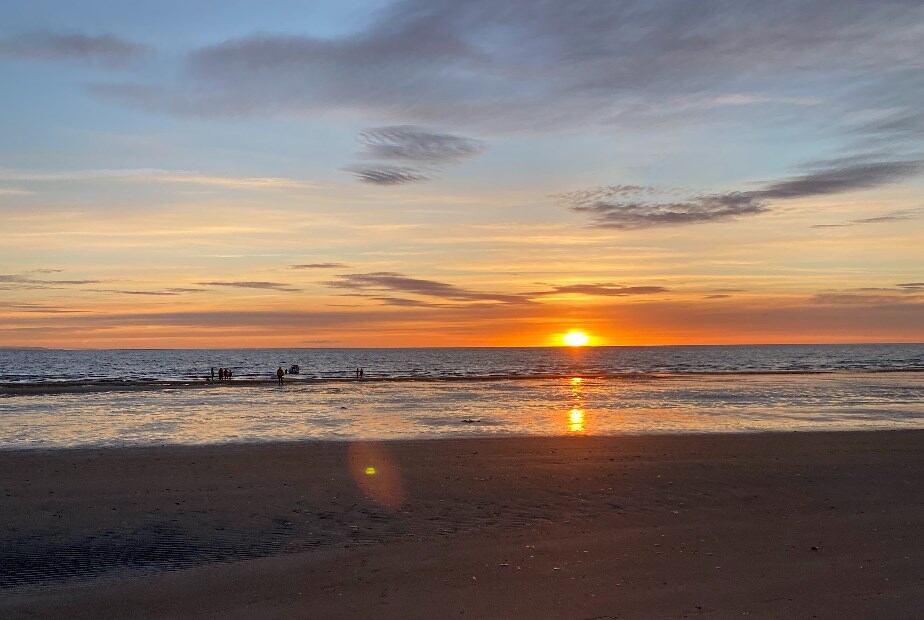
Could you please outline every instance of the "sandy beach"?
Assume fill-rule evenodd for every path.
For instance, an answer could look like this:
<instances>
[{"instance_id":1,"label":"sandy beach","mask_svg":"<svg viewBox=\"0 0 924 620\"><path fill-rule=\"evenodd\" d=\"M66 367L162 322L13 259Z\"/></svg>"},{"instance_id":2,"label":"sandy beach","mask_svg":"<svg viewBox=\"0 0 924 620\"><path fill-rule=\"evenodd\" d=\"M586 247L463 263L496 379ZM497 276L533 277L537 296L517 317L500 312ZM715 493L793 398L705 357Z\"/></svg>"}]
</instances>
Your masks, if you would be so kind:
<instances>
[{"instance_id":1,"label":"sandy beach","mask_svg":"<svg viewBox=\"0 0 924 620\"><path fill-rule=\"evenodd\" d=\"M924 431L883 432L473 439L371 443L314 443L0 452L0 549L0 616L7 617L470 617L616 618L706 616L807 617L920 617L924 612L924 484Z\"/></svg>"}]
</instances>

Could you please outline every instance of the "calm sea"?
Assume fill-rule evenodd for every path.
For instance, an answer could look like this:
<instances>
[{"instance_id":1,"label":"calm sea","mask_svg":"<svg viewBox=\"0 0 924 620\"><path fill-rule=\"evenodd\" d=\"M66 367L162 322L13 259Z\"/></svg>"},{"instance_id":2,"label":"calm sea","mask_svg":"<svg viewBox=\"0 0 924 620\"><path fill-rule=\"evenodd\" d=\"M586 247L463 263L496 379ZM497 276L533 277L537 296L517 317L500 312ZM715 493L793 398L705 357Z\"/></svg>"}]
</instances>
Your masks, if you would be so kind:
<instances>
[{"instance_id":1,"label":"calm sea","mask_svg":"<svg viewBox=\"0 0 924 620\"><path fill-rule=\"evenodd\" d=\"M516 434L588 434L924 428L924 345L759 346L440 349L291 349L62 351L58 350L0 350L0 448L49 448L83 446L182 444L318 439L333 440L412 438ZM212 367L231 367L235 378L230 384L205 384ZM301 366L301 374L288 376L286 386L275 386L270 380L277 367ZM363 382L353 379L357 366L366 369Z\"/></svg>"}]
</instances>

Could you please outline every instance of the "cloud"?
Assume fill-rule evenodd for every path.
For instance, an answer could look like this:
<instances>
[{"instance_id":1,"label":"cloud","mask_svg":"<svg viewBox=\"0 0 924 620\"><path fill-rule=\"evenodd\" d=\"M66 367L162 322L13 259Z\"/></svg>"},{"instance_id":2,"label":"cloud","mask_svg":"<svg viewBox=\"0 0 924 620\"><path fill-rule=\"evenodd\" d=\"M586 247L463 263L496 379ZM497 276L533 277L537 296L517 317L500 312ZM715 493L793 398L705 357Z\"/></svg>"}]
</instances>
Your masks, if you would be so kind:
<instances>
[{"instance_id":1,"label":"cloud","mask_svg":"<svg viewBox=\"0 0 924 620\"><path fill-rule=\"evenodd\" d=\"M346 169L362 182L375 185L386 186L393 186L426 181L430 178L420 171L412 168L384 165L372 165L368 166L353 166Z\"/></svg>"},{"instance_id":2,"label":"cloud","mask_svg":"<svg viewBox=\"0 0 924 620\"><path fill-rule=\"evenodd\" d=\"M8 289L12 288L29 289L39 289L56 288L62 286L76 286L101 283L99 280L85 279L56 279L52 280L31 278L31 277L19 274L0 274L0 288Z\"/></svg>"},{"instance_id":3,"label":"cloud","mask_svg":"<svg viewBox=\"0 0 924 620\"><path fill-rule=\"evenodd\" d=\"M360 140L364 147L359 156L370 159L397 160L430 163L440 163L453 162L478 155L484 151L483 143L473 139L442 133L435 133L410 125L370 128L360 133Z\"/></svg>"},{"instance_id":4,"label":"cloud","mask_svg":"<svg viewBox=\"0 0 924 620\"><path fill-rule=\"evenodd\" d=\"M70 33L33 32L0 39L0 57L18 58L28 60L67 60L91 62L110 65L120 64L137 58L147 50L144 46L112 35L90 35Z\"/></svg>"},{"instance_id":5,"label":"cloud","mask_svg":"<svg viewBox=\"0 0 924 620\"><path fill-rule=\"evenodd\" d=\"M887 305L896 306L904 304L920 304L924 293L924 283L914 282L896 284L892 287L869 287L824 291L818 293L811 298L812 303L828 305Z\"/></svg>"},{"instance_id":6,"label":"cloud","mask_svg":"<svg viewBox=\"0 0 924 620\"><path fill-rule=\"evenodd\" d=\"M444 304L439 304L416 299L403 298L388 296L372 296L371 299L378 301L384 305L400 307L421 307L425 308L448 307Z\"/></svg>"},{"instance_id":7,"label":"cloud","mask_svg":"<svg viewBox=\"0 0 924 620\"><path fill-rule=\"evenodd\" d=\"M180 294L185 293L199 293L206 292L204 289L187 287L174 287L166 290L169 292Z\"/></svg>"},{"instance_id":8,"label":"cloud","mask_svg":"<svg viewBox=\"0 0 924 620\"><path fill-rule=\"evenodd\" d=\"M110 293L140 296L176 296L189 293L201 293L206 292L205 289L197 288L175 287L161 290L142 290L120 289L95 289L94 292Z\"/></svg>"},{"instance_id":9,"label":"cloud","mask_svg":"<svg viewBox=\"0 0 924 620\"><path fill-rule=\"evenodd\" d=\"M95 292L113 293L129 295L140 296L175 296L180 294L176 292L166 291L127 290L116 289L102 289Z\"/></svg>"},{"instance_id":10,"label":"cloud","mask_svg":"<svg viewBox=\"0 0 924 620\"><path fill-rule=\"evenodd\" d=\"M576 205L581 204L589 205L597 202L618 199L622 197L635 197L647 194L658 194L662 192L656 188L649 186L645 186L626 184L618 184L573 191L556 195L556 198L570 202Z\"/></svg>"},{"instance_id":11,"label":"cloud","mask_svg":"<svg viewBox=\"0 0 924 620\"><path fill-rule=\"evenodd\" d=\"M295 264L288 267L291 269L300 270L329 269L346 268L350 266L344 263L332 262L322 262L318 263Z\"/></svg>"},{"instance_id":12,"label":"cloud","mask_svg":"<svg viewBox=\"0 0 924 620\"><path fill-rule=\"evenodd\" d=\"M444 133L435 133L410 125L403 125L368 129L360 133L360 140L364 148L358 155L364 159L397 160L426 165L430 172L418 168L377 163L357 165L346 168L362 182L385 186L419 182L429 180L431 172L443 165L455 163L482 153L485 148L480 141Z\"/></svg>"},{"instance_id":13,"label":"cloud","mask_svg":"<svg viewBox=\"0 0 924 620\"><path fill-rule=\"evenodd\" d=\"M284 283L268 281L211 281L207 282L198 282L198 286L217 287L223 287L264 290L270 290L288 292L296 292L300 290Z\"/></svg>"},{"instance_id":14,"label":"cloud","mask_svg":"<svg viewBox=\"0 0 924 620\"><path fill-rule=\"evenodd\" d=\"M911 297L904 297L899 295L889 294L860 293L850 292L832 292L830 293L820 293L815 295L811 301L818 304L827 305L872 305L876 306L887 305L894 306L900 304L918 304L917 300Z\"/></svg>"},{"instance_id":15,"label":"cloud","mask_svg":"<svg viewBox=\"0 0 924 620\"><path fill-rule=\"evenodd\" d=\"M66 308L44 304L30 303L4 303L0 305L0 310L6 310L12 312L50 314L79 314L86 313L86 310L82 310Z\"/></svg>"},{"instance_id":16,"label":"cloud","mask_svg":"<svg viewBox=\"0 0 924 620\"><path fill-rule=\"evenodd\" d=\"M76 182L99 180L119 180L129 182L180 184L208 186L232 189L260 190L265 189L279 190L308 189L317 187L310 183L294 179L275 177L240 177L205 174L196 171L147 168L138 169L109 169L54 171L45 171L0 169L0 180L13 180L22 182L43 183Z\"/></svg>"},{"instance_id":17,"label":"cloud","mask_svg":"<svg viewBox=\"0 0 924 620\"><path fill-rule=\"evenodd\" d=\"M821 0L817 2L743 0L733 3L711 0L691 4L683 0L584 0L579 2L403 0L381 9L364 29L329 38L265 33L236 38L193 50L177 82L103 85L96 92L134 104L179 114L214 115L308 114L333 110L355 112L358 116L428 123L449 120L458 125L513 129L587 124L653 113L673 101L705 100L717 105L747 105L806 100L793 86L826 76L835 86L855 86L858 77L868 78L871 90L908 91L914 87L900 70L914 71L924 51L920 29L924 9L915 0ZM757 85L756 92L742 92L742 85Z\"/></svg>"},{"instance_id":18,"label":"cloud","mask_svg":"<svg viewBox=\"0 0 924 620\"><path fill-rule=\"evenodd\" d=\"M34 193L33 191L16 188L6 188L0 187L0 196L22 196L33 195Z\"/></svg>"},{"instance_id":19,"label":"cloud","mask_svg":"<svg viewBox=\"0 0 924 620\"><path fill-rule=\"evenodd\" d=\"M777 199L789 199L848 192L873 188L920 173L924 167L924 161L876 161L830 167L814 171L788 179L772 183L762 190L750 194L756 198Z\"/></svg>"},{"instance_id":20,"label":"cloud","mask_svg":"<svg viewBox=\"0 0 924 620\"><path fill-rule=\"evenodd\" d=\"M592 224L601 228L628 230L719 221L766 212L768 208L764 201L740 192L699 196L686 201L672 202L652 202L613 200L602 198L569 200L568 196L564 195L565 204L573 211L591 216Z\"/></svg>"},{"instance_id":21,"label":"cloud","mask_svg":"<svg viewBox=\"0 0 924 620\"><path fill-rule=\"evenodd\" d=\"M572 211L589 215L595 227L628 230L721 221L769 212L771 202L870 189L917 174L924 169L924 162L917 160L883 161L864 161L857 163L854 159L844 162L834 162L825 168L814 167L807 172L765 185L763 189L697 196L681 201L662 201L634 194L653 194L658 192L637 186L615 185L557 195L558 200ZM901 219L901 213L888 216L855 220L853 224ZM845 224L822 224L815 227L839 227Z\"/></svg>"},{"instance_id":22,"label":"cloud","mask_svg":"<svg viewBox=\"0 0 924 620\"><path fill-rule=\"evenodd\" d=\"M831 224L820 224L812 225L811 228L838 228L855 226L860 225L886 223L909 220L915 217L915 211L899 211L883 215L865 218L854 219L847 222Z\"/></svg>"},{"instance_id":23,"label":"cloud","mask_svg":"<svg viewBox=\"0 0 924 620\"><path fill-rule=\"evenodd\" d=\"M396 272L375 272L342 275L326 283L329 287L354 291L391 291L438 298L451 301L462 302L528 303L527 299L520 295L514 295L475 291L437 281L409 277ZM395 299L390 297L380 297L380 299Z\"/></svg>"},{"instance_id":24,"label":"cloud","mask_svg":"<svg viewBox=\"0 0 924 620\"><path fill-rule=\"evenodd\" d=\"M882 223L912 219L911 215L902 213L903 214L897 214L892 214L858 219L850 221L853 224L863 224Z\"/></svg>"},{"instance_id":25,"label":"cloud","mask_svg":"<svg viewBox=\"0 0 924 620\"><path fill-rule=\"evenodd\" d=\"M506 304L533 304L535 299L557 295L572 294L603 297L643 296L668 292L666 288L659 286L627 286L609 283L598 283L555 285L543 290L515 294L497 293L471 290L448 283L411 277L396 272L375 272L342 275L326 283L329 287L354 291L346 294L370 298L388 305L424 307L454 307L412 299L377 294L381 292L396 292L440 299L449 302L494 302Z\"/></svg>"},{"instance_id":26,"label":"cloud","mask_svg":"<svg viewBox=\"0 0 924 620\"><path fill-rule=\"evenodd\" d=\"M531 296L545 296L561 294L578 294L590 296L626 296L660 294L669 290L660 286L626 286L608 283L589 283L587 284L578 284L554 286L549 290L532 293Z\"/></svg>"}]
</instances>

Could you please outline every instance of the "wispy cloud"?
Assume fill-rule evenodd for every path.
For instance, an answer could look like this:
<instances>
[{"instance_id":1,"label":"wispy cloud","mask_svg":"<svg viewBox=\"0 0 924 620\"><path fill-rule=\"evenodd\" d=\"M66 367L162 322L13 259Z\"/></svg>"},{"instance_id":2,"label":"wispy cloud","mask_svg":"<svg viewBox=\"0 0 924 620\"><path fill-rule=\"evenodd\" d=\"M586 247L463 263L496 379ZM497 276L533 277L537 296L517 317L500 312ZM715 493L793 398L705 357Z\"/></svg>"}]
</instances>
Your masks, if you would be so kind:
<instances>
[{"instance_id":1,"label":"wispy cloud","mask_svg":"<svg viewBox=\"0 0 924 620\"><path fill-rule=\"evenodd\" d=\"M594 225L601 228L627 230L722 221L769 211L771 202L870 189L918 174L924 169L924 160L901 160L897 161L870 161L838 163L824 168L812 168L807 172L767 184L763 189L697 196L681 201L666 201L649 198L654 190L635 186L617 185L562 194L556 197L570 210L590 216ZM899 216L855 220L853 223L872 223L876 221L889 221ZM819 225L825 227L840 225Z\"/></svg>"},{"instance_id":2,"label":"wispy cloud","mask_svg":"<svg viewBox=\"0 0 924 620\"><path fill-rule=\"evenodd\" d=\"M450 134L433 132L413 125L402 125L367 129L360 133L359 140L364 147L358 156L364 159L411 162L419 166L414 167L377 163L353 165L346 169L362 182L376 185L389 186L427 181L440 167L478 155L484 151L484 144L478 140Z\"/></svg>"},{"instance_id":3,"label":"wispy cloud","mask_svg":"<svg viewBox=\"0 0 924 620\"><path fill-rule=\"evenodd\" d=\"M427 163L441 163L452 162L476 156L484 151L483 143L474 139L443 133L436 133L411 125L371 128L360 133L360 140L364 148L359 156L370 159L399 160Z\"/></svg>"},{"instance_id":4,"label":"wispy cloud","mask_svg":"<svg viewBox=\"0 0 924 620\"><path fill-rule=\"evenodd\" d=\"M280 177L244 177L216 175L184 170L170 170L151 168L137 169L105 169L58 171L48 171L0 169L0 180L39 183L52 183L103 180L116 180L131 182L200 185L234 189L261 190L265 189L278 190L310 189L317 186L309 182Z\"/></svg>"},{"instance_id":5,"label":"wispy cloud","mask_svg":"<svg viewBox=\"0 0 924 620\"><path fill-rule=\"evenodd\" d=\"M32 289L55 288L63 286L77 286L93 284L97 284L101 281L90 279L39 279L20 274L0 274L0 288L23 288Z\"/></svg>"},{"instance_id":6,"label":"wispy cloud","mask_svg":"<svg viewBox=\"0 0 924 620\"><path fill-rule=\"evenodd\" d=\"M390 296L370 296L370 299L377 301L384 305L389 306L416 308L430 308L447 307L446 304L435 303L417 299L402 298Z\"/></svg>"},{"instance_id":7,"label":"wispy cloud","mask_svg":"<svg viewBox=\"0 0 924 620\"><path fill-rule=\"evenodd\" d=\"M198 286L215 287L222 287L263 290L269 290L285 292L296 292L300 290L291 286L290 284L268 281L208 281L206 282L198 282Z\"/></svg>"},{"instance_id":8,"label":"wispy cloud","mask_svg":"<svg viewBox=\"0 0 924 620\"><path fill-rule=\"evenodd\" d=\"M315 263L294 264L289 266L290 269L299 270L329 269L349 268L349 265L337 262L321 262Z\"/></svg>"},{"instance_id":9,"label":"wispy cloud","mask_svg":"<svg viewBox=\"0 0 924 620\"><path fill-rule=\"evenodd\" d=\"M176 287L167 289L153 290L112 289L94 289L93 292L111 293L138 296L165 297L169 297L182 295L190 293L202 293L207 291L201 288L196 288Z\"/></svg>"},{"instance_id":10,"label":"wispy cloud","mask_svg":"<svg viewBox=\"0 0 924 620\"><path fill-rule=\"evenodd\" d=\"M811 298L814 303L825 305L872 305L879 306L883 305L916 304L920 303L913 297L892 294L883 294L852 292L832 292L830 293L820 293Z\"/></svg>"},{"instance_id":11,"label":"wispy cloud","mask_svg":"<svg viewBox=\"0 0 924 620\"><path fill-rule=\"evenodd\" d=\"M384 165L370 165L366 166L352 166L347 168L359 181L370 184L382 186L393 186L426 181L430 178L422 172L414 168Z\"/></svg>"},{"instance_id":12,"label":"wispy cloud","mask_svg":"<svg viewBox=\"0 0 924 620\"><path fill-rule=\"evenodd\" d=\"M615 296L619 297L626 296L659 294L669 291L665 287L657 286L627 286L610 283L588 283L586 284L575 284L554 286L549 290L531 293L531 296L545 296L563 294L578 294L590 296L601 296L606 297Z\"/></svg>"},{"instance_id":13,"label":"wispy cloud","mask_svg":"<svg viewBox=\"0 0 924 620\"><path fill-rule=\"evenodd\" d=\"M753 197L768 199L789 199L840 193L868 189L876 187L917 174L924 168L924 162L917 160L911 161L875 161L836 166L815 170L787 179L772 183L760 191L750 193Z\"/></svg>"},{"instance_id":14,"label":"wispy cloud","mask_svg":"<svg viewBox=\"0 0 924 620\"><path fill-rule=\"evenodd\" d=\"M846 222L827 224L815 224L810 227L819 229L828 228L840 228L871 224L889 223L899 221L904 221L913 219L916 215L916 211L899 211L877 216L850 220Z\"/></svg>"},{"instance_id":15,"label":"wispy cloud","mask_svg":"<svg viewBox=\"0 0 924 620\"><path fill-rule=\"evenodd\" d=\"M0 196L25 196L35 194L32 191L18 188L6 188L0 187Z\"/></svg>"},{"instance_id":16,"label":"wispy cloud","mask_svg":"<svg viewBox=\"0 0 924 620\"><path fill-rule=\"evenodd\" d=\"M610 283L590 283L551 285L547 289L513 294L478 291L439 281L416 278L393 272L376 272L357 274L346 274L326 283L329 287L354 291L348 294L370 298L388 305L440 307L442 305L417 300L377 294L381 292L393 292L439 299L448 302L495 302L507 304L532 304L535 300L560 295L574 294L598 297L620 297L653 295L668 292L666 288L659 286L628 286Z\"/></svg>"},{"instance_id":17,"label":"wispy cloud","mask_svg":"<svg viewBox=\"0 0 924 620\"><path fill-rule=\"evenodd\" d=\"M75 309L38 303L2 303L0 306L0 312L6 311L7 312L47 314L82 314L88 312L87 310Z\"/></svg>"},{"instance_id":18,"label":"wispy cloud","mask_svg":"<svg viewBox=\"0 0 924 620\"><path fill-rule=\"evenodd\" d=\"M719 221L746 215L753 215L765 212L769 209L763 201L747 194L738 192L733 193L698 196L685 201L663 202L630 201L621 199L612 200L595 195L593 199L586 199L580 194L573 199L564 194L564 202L572 211L590 216L594 225L601 228L628 230Z\"/></svg>"},{"instance_id":19,"label":"wispy cloud","mask_svg":"<svg viewBox=\"0 0 924 620\"><path fill-rule=\"evenodd\" d=\"M431 280L410 277L396 272L375 272L342 275L326 283L329 287L357 291L390 291L413 294L460 302L482 302L523 303L527 301L523 296L470 290L447 283Z\"/></svg>"},{"instance_id":20,"label":"wispy cloud","mask_svg":"<svg viewBox=\"0 0 924 620\"><path fill-rule=\"evenodd\" d=\"M112 35L91 35L71 33L33 32L6 37L0 40L0 57L16 58L28 60L62 60L92 62L110 65L121 64L139 57L146 51L146 46Z\"/></svg>"}]
</instances>

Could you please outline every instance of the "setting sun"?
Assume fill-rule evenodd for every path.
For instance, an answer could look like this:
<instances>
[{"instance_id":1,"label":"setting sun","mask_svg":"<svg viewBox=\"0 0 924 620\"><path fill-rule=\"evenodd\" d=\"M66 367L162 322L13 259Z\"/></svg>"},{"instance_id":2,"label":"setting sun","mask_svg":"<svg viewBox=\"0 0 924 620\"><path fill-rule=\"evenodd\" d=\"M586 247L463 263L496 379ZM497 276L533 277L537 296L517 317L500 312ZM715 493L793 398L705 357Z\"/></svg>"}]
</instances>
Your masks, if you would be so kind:
<instances>
[{"instance_id":1,"label":"setting sun","mask_svg":"<svg viewBox=\"0 0 924 620\"><path fill-rule=\"evenodd\" d=\"M577 330L573 330L565 333L562 339L565 345L575 347L583 346L589 344L590 338L585 332Z\"/></svg>"}]
</instances>

